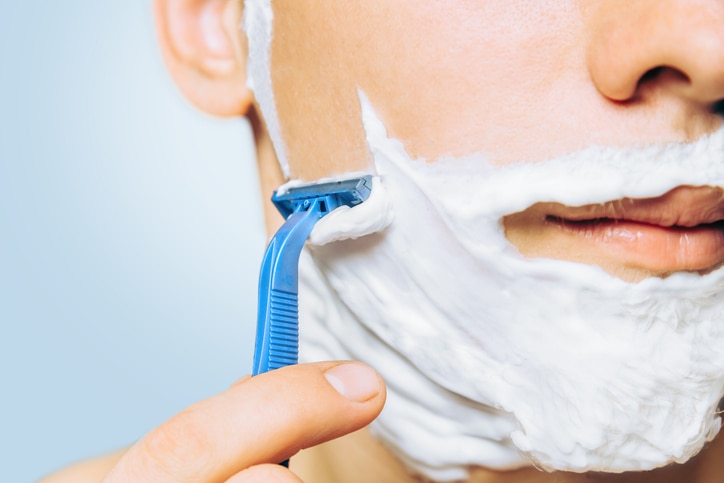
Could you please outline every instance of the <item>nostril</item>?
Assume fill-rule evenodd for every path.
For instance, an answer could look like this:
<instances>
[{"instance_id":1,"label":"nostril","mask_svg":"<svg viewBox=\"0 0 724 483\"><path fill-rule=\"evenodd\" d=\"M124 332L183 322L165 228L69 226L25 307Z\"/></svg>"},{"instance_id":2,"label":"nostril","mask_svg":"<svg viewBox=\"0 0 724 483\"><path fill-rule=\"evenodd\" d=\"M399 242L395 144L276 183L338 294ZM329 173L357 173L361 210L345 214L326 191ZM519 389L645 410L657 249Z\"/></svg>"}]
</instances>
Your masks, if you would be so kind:
<instances>
[{"instance_id":1,"label":"nostril","mask_svg":"<svg viewBox=\"0 0 724 483\"><path fill-rule=\"evenodd\" d=\"M658 67L653 68L644 73L639 80L639 85L647 83L652 81L659 77L663 73L664 69L663 65Z\"/></svg>"},{"instance_id":2,"label":"nostril","mask_svg":"<svg viewBox=\"0 0 724 483\"><path fill-rule=\"evenodd\" d=\"M724 99L721 99L713 104L712 108L712 112L717 115L724 117Z\"/></svg>"},{"instance_id":3,"label":"nostril","mask_svg":"<svg viewBox=\"0 0 724 483\"><path fill-rule=\"evenodd\" d=\"M655 83L657 79L661 76L664 70L664 67L657 67L649 70L644 73L639 79L637 83L636 92L639 93L641 92L643 87L650 85Z\"/></svg>"},{"instance_id":4,"label":"nostril","mask_svg":"<svg viewBox=\"0 0 724 483\"><path fill-rule=\"evenodd\" d=\"M655 89L664 85L687 84L691 84L691 80L687 74L680 70L673 67L665 66L660 66L647 70L639 79L637 85L637 90L639 93L643 93L650 89Z\"/></svg>"}]
</instances>

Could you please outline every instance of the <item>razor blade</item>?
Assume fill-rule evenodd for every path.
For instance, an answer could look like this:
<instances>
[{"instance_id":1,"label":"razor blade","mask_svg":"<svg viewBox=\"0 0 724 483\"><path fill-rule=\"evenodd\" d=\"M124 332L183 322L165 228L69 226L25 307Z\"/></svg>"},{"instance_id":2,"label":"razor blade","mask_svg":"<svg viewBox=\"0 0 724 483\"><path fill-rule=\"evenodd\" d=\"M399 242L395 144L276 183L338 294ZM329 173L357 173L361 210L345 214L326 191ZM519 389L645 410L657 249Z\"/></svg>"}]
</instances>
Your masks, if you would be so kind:
<instances>
[{"instance_id":1,"label":"razor blade","mask_svg":"<svg viewBox=\"0 0 724 483\"><path fill-rule=\"evenodd\" d=\"M372 176L363 177L292 187L281 193L275 192L271 199L286 221L270 241L262 263L259 285L259 303L254 361L252 376L297 363L299 343L298 328L298 266L300 254L307 239L317 221L341 206L355 206L367 200L371 193Z\"/></svg>"}]
</instances>

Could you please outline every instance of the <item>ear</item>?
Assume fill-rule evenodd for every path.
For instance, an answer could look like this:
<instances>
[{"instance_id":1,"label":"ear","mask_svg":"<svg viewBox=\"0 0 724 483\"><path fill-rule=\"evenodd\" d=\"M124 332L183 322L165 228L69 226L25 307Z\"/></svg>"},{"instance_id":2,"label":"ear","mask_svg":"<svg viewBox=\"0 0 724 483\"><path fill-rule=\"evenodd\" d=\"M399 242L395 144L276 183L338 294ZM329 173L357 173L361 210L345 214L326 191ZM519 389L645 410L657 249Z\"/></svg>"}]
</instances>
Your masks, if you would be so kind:
<instances>
[{"instance_id":1,"label":"ear","mask_svg":"<svg viewBox=\"0 0 724 483\"><path fill-rule=\"evenodd\" d=\"M155 0L156 23L163 56L171 75L182 92L193 104L210 114L221 116L245 115L253 100L252 92L246 87L246 69L247 47L246 37L240 28L242 13L242 0Z\"/></svg>"}]
</instances>

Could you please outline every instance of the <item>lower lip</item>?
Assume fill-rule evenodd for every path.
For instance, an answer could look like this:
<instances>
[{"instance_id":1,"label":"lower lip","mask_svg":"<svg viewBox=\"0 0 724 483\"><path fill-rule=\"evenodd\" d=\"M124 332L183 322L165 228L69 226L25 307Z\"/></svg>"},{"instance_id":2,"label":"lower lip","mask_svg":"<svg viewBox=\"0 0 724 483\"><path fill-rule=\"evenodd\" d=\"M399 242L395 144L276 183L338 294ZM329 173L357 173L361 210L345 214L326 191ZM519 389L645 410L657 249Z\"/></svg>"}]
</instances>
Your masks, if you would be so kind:
<instances>
[{"instance_id":1,"label":"lower lip","mask_svg":"<svg viewBox=\"0 0 724 483\"><path fill-rule=\"evenodd\" d=\"M665 227L632 221L621 220L570 221L549 217L545 220L570 234L582 238L604 257L608 257L628 267L646 270L659 274L666 274L679 271L702 272L709 271L724 263L724 222L693 227Z\"/></svg>"}]
</instances>

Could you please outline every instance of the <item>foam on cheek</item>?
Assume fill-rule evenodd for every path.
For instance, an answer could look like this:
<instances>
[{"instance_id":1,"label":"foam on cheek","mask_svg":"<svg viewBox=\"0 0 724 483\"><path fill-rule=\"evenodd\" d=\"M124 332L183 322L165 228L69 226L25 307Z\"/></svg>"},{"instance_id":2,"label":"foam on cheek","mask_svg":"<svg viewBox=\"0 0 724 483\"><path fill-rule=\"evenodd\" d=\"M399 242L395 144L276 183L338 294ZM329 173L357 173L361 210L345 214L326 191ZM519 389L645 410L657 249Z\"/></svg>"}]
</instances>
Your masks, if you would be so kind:
<instances>
[{"instance_id":1,"label":"foam on cheek","mask_svg":"<svg viewBox=\"0 0 724 483\"><path fill-rule=\"evenodd\" d=\"M286 148L282 138L272 86L270 64L273 23L273 11L271 5L271 0L245 0L243 27L248 38L249 55L247 65L247 85L253 91L261 110L284 176L288 177L290 172L286 154Z\"/></svg>"},{"instance_id":2,"label":"foam on cheek","mask_svg":"<svg viewBox=\"0 0 724 483\"><path fill-rule=\"evenodd\" d=\"M361 238L312 247L302 268L301 323L303 356L307 359L356 358L376 366L389 386L388 403L372 429L413 471L439 481L464 479L471 464L507 470L533 463L550 470L618 472L649 469L691 458L720 430L720 420L715 411L724 391L724 268L705 276L683 273L633 284L618 280L597 267L556 260L522 258L505 238L500 218L542 200L578 205L619 198L658 196L681 184L724 185L724 130L693 144L634 150L595 148L543 163L496 167L479 157L426 162L410 159L400 142L390 138L365 97L361 96L367 140L389 202L396 216L386 230ZM341 215L337 220L328 217L324 230L328 239L339 222L340 232L351 231ZM369 218L384 218L385 214L370 210Z\"/></svg>"}]
</instances>

